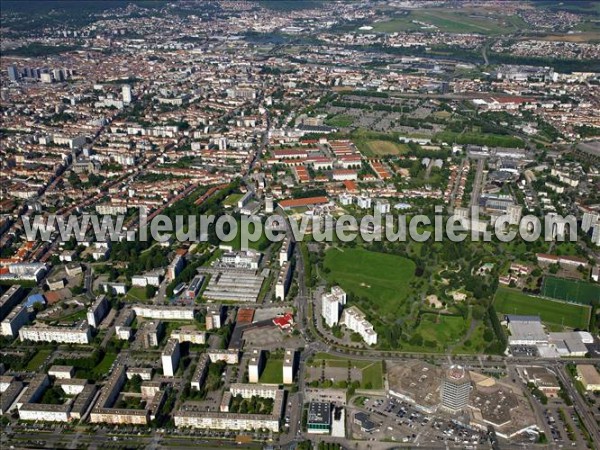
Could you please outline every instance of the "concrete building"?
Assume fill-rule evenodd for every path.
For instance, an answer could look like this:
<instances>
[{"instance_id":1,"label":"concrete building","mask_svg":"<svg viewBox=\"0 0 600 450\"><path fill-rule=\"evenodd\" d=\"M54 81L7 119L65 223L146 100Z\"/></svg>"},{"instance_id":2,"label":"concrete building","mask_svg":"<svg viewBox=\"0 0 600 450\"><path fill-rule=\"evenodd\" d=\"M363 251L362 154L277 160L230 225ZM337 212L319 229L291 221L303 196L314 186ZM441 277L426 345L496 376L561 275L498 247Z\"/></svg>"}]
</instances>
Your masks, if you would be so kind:
<instances>
[{"instance_id":1,"label":"concrete building","mask_svg":"<svg viewBox=\"0 0 600 450\"><path fill-rule=\"evenodd\" d=\"M284 300L290 286L292 273L291 266L290 262L285 262L281 267L277 280L275 287L275 297L279 300Z\"/></svg>"},{"instance_id":2,"label":"concrete building","mask_svg":"<svg viewBox=\"0 0 600 450\"><path fill-rule=\"evenodd\" d=\"M203 385L207 375L210 362L209 356L204 352L200 357L197 364L194 372L191 378L190 384L192 389L200 390Z\"/></svg>"},{"instance_id":3,"label":"concrete building","mask_svg":"<svg viewBox=\"0 0 600 450\"><path fill-rule=\"evenodd\" d=\"M223 254L220 259L220 265L241 269L250 269L254 270L258 269L262 256L260 252L249 250L245 251L230 251Z\"/></svg>"},{"instance_id":4,"label":"concrete building","mask_svg":"<svg viewBox=\"0 0 600 450\"><path fill-rule=\"evenodd\" d=\"M576 367L577 375L586 391L600 391L600 375L598 371L594 365L588 364L578 364Z\"/></svg>"},{"instance_id":5,"label":"concrete building","mask_svg":"<svg viewBox=\"0 0 600 450\"><path fill-rule=\"evenodd\" d=\"M174 339L169 339L161 355L161 359L163 371L163 374L166 376L173 377L176 372L179 363L180 355L180 346L178 341Z\"/></svg>"},{"instance_id":6,"label":"concrete building","mask_svg":"<svg viewBox=\"0 0 600 450\"><path fill-rule=\"evenodd\" d=\"M541 323L541 320L539 316L530 316L508 315L507 314L506 319L510 333L509 340L509 345L533 345L548 344L548 337Z\"/></svg>"},{"instance_id":7,"label":"concrete building","mask_svg":"<svg viewBox=\"0 0 600 450\"><path fill-rule=\"evenodd\" d=\"M211 350L208 350L207 353L212 363L219 361L223 361L227 364L231 364L234 365L239 363L239 351L235 349L223 349L221 350L215 349Z\"/></svg>"},{"instance_id":8,"label":"concrete building","mask_svg":"<svg viewBox=\"0 0 600 450\"><path fill-rule=\"evenodd\" d=\"M331 429L331 404L327 402L311 402L309 405L307 421L307 432L310 434L329 434Z\"/></svg>"},{"instance_id":9,"label":"concrete building","mask_svg":"<svg viewBox=\"0 0 600 450\"><path fill-rule=\"evenodd\" d=\"M36 325L34 326L24 326L19 331L19 336L21 341L50 342L54 341L60 343L65 343L88 344L91 339L91 331L86 322L84 322L76 327L56 327Z\"/></svg>"},{"instance_id":10,"label":"concrete building","mask_svg":"<svg viewBox=\"0 0 600 450\"><path fill-rule=\"evenodd\" d=\"M340 318L340 313L343 305L345 305L347 296L345 292L338 286L334 286L331 290L331 292L323 294L321 298L322 303L321 314L328 326L332 327L338 323Z\"/></svg>"},{"instance_id":11,"label":"concrete building","mask_svg":"<svg viewBox=\"0 0 600 450\"><path fill-rule=\"evenodd\" d=\"M285 351L283 365L283 384L293 384L296 370L297 366L297 362L296 353L295 349L286 349Z\"/></svg>"},{"instance_id":12,"label":"concrete building","mask_svg":"<svg viewBox=\"0 0 600 450\"><path fill-rule=\"evenodd\" d=\"M205 321L206 329L208 331L213 329L217 329L221 328L222 324L223 314L223 307L220 305L208 305L207 309Z\"/></svg>"},{"instance_id":13,"label":"concrete building","mask_svg":"<svg viewBox=\"0 0 600 450\"><path fill-rule=\"evenodd\" d=\"M364 313L356 306L349 307L343 311L341 322L349 329L358 333L368 345L375 345L377 342L377 335L371 323L367 321Z\"/></svg>"},{"instance_id":14,"label":"concrete building","mask_svg":"<svg viewBox=\"0 0 600 450\"><path fill-rule=\"evenodd\" d=\"M23 288L19 285L14 285L9 287L7 291L0 297L0 320L6 318L13 308L24 298L25 292Z\"/></svg>"},{"instance_id":15,"label":"concrete building","mask_svg":"<svg viewBox=\"0 0 600 450\"><path fill-rule=\"evenodd\" d=\"M132 101L132 93L131 86L126 84L122 86L122 100L124 104L130 104Z\"/></svg>"},{"instance_id":16,"label":"concrete building","mask_svg":"<svg viewBox=\"0 0 600 450\"><path fill-rule=\"evenodd\" d=\"M279 263L281 266L290 260L293 250L294 245L292 240L287 235L282 242L282 245L279 254Z\"/></svg>"},{"instance_id":17,"label":"concrete building","mask_svg":"<svg viewBox=\"0 0 600 450\"><path fill-rule=\"evenodd\" d=\"M181 255L177 254L169 265L167 269L167 280L170 282L174 280L181 271L183 269L185 261Z\"/></svg>"},{"instance_id":18,"label":"concrete building","mask_svg":"<svg viewBox=\"0 0 600 450\"><path fill-rule=\"evenodd\" d=\"M25 385L20 381L13 379L3 391L0 397L0 415L4 415L11 410L15 402L15 401L22 392Z\"/></svg>"},{"instance_id":19,"label":"concrete building","mask_svg":"<svg viewBox=\"0 0 600 450\"><path fill-rule=\"evenodd\" d=\"M29 322L29 314L27 308L25 304L22 304L15 307L1 323L1 334L4 336L16 337L21 327Z\"/></svg>"},{"instance_id":20,"label":"concrete building","mask_svg":"<svg viewBox=\"0 0 600 450\"><path fill-rule=\"evenodd\" d=\"M190 300L194 301L199 292L203 284L205 277L201 275L198 275L194 277L190 283L186 292L186 297Z\"/></svg>"},{"instance_id":21,"label":"concrete building","mask_svg":"<svg viewBox=\"0 0 600 450\"><path fill-rule=\"evenodd\" d=\"M115 332L118 338L124 340L129 340L132 335L132 330L130 326L136 316L133 310L129 308L123 308L120 312L115 321Z\"/></svg>"},{"instance_id":22,"label":"concrete building","mask_svg":"<svg viewBox=\"0 0 600 450\"><path fill-rule=\"evenodd\" d=\"M451 366L446 372L441 387L441 403L443 407L451 411L459 411L463 409L468 405L470 392L471 392L471 384L468 372L462 366Z\"/></svg>"},{"instance_id":23,"label":"concrete building","mask_svg":"<svg viewBox=\"0 0 600 450\"><path fill-rule=\"evenodd\" d=\"M170 338L176 340L181 343L184 342L189 342L193 344L201 344L201 345L206 343L206 333L195 329L190 329L188 330L184 329L180 329L172 332Z\"/></svg>"},{"instance_id":24,"label":"concrete building","mask_svg":"<svg viewBox=\"0 0 600 450\"><path fill-rule=\"evenodd\" d=\"M92 327L97 328L101 322L108 312L109 308L109 304L107 298L103 295L97 296L97 298L88 310L87 313L87 318L88 324Z\"/></svg>"},{"instance_id":25,"label":"concrete building","mask_svg":"<svg viewBox=\"0 0 600 450\"><path fill-rule=\"evenodd\" d=\"M264 359L264 352L259 349L254 349L251 353L250 359L248 365L248 375L250 383L258 383L265 363Z\"/></svg>"},{"instance_id":26,"label":"concrete building","mask_svg":"<svg viewBox=\"0 0 600 450\"><path fill-rule=\"evenodd\" d=\"M72 379L75 373L75 370L73 366L67 366L53 365L48 372L48 375L53 376L59 379Z\"/></svg>"},{"instance_id":27,"label":"concrete building","mask_svg":"<svg viewBox=\"0 0 600 450\"><path fill-rule=\"evenodd\" d=\"M170 306L146 305L136 305L133 309L136 315L143 318L169 320L194 320L194 309L190 307Z\"/></svg>"}]
</instances>

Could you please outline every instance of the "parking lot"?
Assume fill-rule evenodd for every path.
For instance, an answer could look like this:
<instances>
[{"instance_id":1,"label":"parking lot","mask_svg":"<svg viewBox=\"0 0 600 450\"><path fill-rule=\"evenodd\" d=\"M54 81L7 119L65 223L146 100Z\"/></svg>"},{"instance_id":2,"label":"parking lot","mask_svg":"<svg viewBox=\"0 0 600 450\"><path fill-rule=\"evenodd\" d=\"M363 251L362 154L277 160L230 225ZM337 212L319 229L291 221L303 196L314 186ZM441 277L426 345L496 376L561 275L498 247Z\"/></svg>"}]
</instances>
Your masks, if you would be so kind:
<instances>
[{"instance_id":1,"label":"parking lot","mask_svg":"<svg viewBox=\"0 0 600 450\"><path fill-rule=\"evenodd\" d=\"M444 417L440 414L430 415L417 410L414 406L395 398L372 397L364 399L354 404L357 408L350 408L351 416L348 421L352 427L351 431L354 438L378 441L385 440L422 445L434 443L439 444L443 442L450 445L454 444L463 446L468 445L489 444L487 433L477 430L468 428L459 422L458 418ZM371 431L363 431L359 425L354 423L354 414L359 411L368 413L370 420L376 424L376 428Z\"/></svg>"}]
</instances>

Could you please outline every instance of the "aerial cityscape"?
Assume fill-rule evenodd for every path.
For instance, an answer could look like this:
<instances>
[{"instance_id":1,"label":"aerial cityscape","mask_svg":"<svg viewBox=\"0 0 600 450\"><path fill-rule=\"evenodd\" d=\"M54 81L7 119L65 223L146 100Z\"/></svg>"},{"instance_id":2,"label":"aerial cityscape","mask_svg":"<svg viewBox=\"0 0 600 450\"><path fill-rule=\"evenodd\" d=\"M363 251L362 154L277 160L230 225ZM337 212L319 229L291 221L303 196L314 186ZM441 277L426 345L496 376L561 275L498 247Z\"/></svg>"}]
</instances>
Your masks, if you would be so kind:
<instances>
[{"instance_id":1,"label":"aerial cityscape","mask_svg":"<svg viewBox=\"0 0 600 450\"><path fill-rule=\"evenodd\" d=\"M600 1L388 0L112 0L1 0L0 82L0 412L2 449L179 449L202 448L293 449L600 449Z\"/></svg>"}]
</instances>

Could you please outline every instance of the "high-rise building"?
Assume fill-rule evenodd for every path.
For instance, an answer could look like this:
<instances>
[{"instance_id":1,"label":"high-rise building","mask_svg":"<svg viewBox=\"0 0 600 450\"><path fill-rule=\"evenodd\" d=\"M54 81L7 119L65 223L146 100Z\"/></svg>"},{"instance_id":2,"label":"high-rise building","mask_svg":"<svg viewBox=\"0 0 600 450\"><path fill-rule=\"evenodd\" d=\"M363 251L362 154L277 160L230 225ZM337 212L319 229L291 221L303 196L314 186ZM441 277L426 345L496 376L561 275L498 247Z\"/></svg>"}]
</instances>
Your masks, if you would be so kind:
<instances>
[{"instance_id":1,"label":"high-rise building","mask_svg":"<svg viewBox=\"0 0 600 450\"><path fill-rule=\"evenodd\" d=\"M131 86L126 84L122 86L122 99L124 104L128 104L132 102L132 95Z\"/></svg>"},{"instance_id":2,"label":"high-rise building","mask_svg":"<svg viewBox=\"0 0 600 450\"><path fill-rule=\"evenodd\" d=\"M273 195L269 193L265 194L265 213L273 213L274 209L274 202Z\"/></svg>"},{"instance_id":3,"label":"high-rise building","mask_svg":"<svg viewBox=\"0 0 600 450\"><path fill-rule=\"evenodd\" d=\"M95 328L97 328L100 323L105 316L109 309L109 305L107 299L104 295L100 295L87 311L87 320L89 325Z\"/></svg>"},{"instance_id":4,"label":"high-rise building","mask_svg":"<svg viewBox=\"0 0 600 450\"><path fill-rule=\"evenodd\" d=\"M248 375L250 383L258 383L260 378L261 373L264 365L264 356L263 351L258 349L254 349L251 354L250 360L248 364Z\"/></svg>"},{"instance_id":5,"label":"high-rise building","mask_svg":"<svg viewBox=\"0 0 600 450\"><path fill-rule=\"evenodd\" d=\"M460 411L468 405L470 392L471 392L471 382L467 371L462 366L453 365L447 370L441 386L441 402L443 407L453 411Z\"/></svg>"},{"instance_id":6,"label":"high-rise building","mask_svg":"<svg viewBox=\"0 0 600 450\"><path fill-rule=\"evenodd\" d=\"M600 222L600 213L589 211L591 212L586 212L583 214L581 227L584 232L588 232L599 220Z\"/></svg>"},{"instance_id":7,"label":"high-rise building","mask_svg":"<svg viewBox=\"0 0 600 450\"><path fill-rule=\"evenodd\" d=\"M322 302L322 316L329 327L332 327L338 323L340 318L341 307L346 304L346 294L338 285L332 288L330 293L323 294L321 298Z\"/></svg>"},{"instance_id":8,"label":"high-rise building","mask_svg":"<svg viewBox=\"0 0 600 450\"><path fill-rule=\"evenodd\" d=\"M20 77L19 73L16 67L14 66L9 66L7 70L8 72L9 80L12 81L18 81Z\"/></svg>"},{"instance_id":9,"label":"high-rise building","mask_svg":"<svg viewBox=\"0 0 600 450\"><path fill-rule=\"evenodd\" d=\"M285 354L283 366L283 384L293 384L296 367L296 351L293 349L286 349Z\"/></svg>"},{"instance_id":10,"label":"high-rise building","mask_svg":"<svg viewBox=\"0 0 600 450\"><path fill-rule=\"evenodd\" d=\"M178 341L174 339L170 339L164 349L161 355L161 358L163 370L163 375L173 377L177 370L178 365L180 357L180 346Z\"/></svg>"}]
</instances>

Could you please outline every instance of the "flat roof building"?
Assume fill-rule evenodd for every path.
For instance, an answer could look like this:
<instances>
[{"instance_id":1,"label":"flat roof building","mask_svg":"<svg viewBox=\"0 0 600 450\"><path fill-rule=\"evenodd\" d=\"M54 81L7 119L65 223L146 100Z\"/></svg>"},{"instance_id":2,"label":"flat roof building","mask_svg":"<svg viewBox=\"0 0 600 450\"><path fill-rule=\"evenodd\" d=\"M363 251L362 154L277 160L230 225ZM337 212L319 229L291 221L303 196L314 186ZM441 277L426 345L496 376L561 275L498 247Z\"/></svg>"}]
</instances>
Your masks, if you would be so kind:
<instances>
[{"instance_id":1,"label":"flat roof building","mask_svg":"<svg viewBox=\"0 0 600 450\"><path fill-rule=\"evenodd\" d=\"M310 434L329 434L331 427L331 404L324 402L311 402L309 405L307 423L307 432Z\"/></svg>"}]
</instances>

